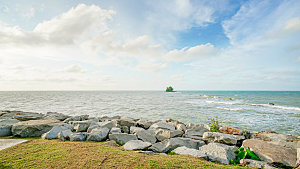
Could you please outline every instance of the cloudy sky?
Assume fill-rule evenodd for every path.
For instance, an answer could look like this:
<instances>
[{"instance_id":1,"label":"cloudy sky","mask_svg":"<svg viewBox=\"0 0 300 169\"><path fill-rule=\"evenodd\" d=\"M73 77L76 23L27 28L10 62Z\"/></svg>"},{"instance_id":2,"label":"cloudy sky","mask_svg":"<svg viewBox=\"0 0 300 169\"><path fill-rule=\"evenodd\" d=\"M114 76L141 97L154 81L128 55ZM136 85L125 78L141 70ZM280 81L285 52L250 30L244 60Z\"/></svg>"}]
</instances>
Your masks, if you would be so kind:
<instances>
[{"instance_id":1,"label":"cloudy sky","mask_svg":"<svg viewBox=\"0 0 300 169\"><path fill-rule=\"evenodd\" d=\"M0 90L164 90L166 86L171 85L177 90L300 90L300 0L255 0L251 1L237 0L220 0L216 1L206 0L150 0L36 0L0 0Z\"/></svg>"}]
</instances>

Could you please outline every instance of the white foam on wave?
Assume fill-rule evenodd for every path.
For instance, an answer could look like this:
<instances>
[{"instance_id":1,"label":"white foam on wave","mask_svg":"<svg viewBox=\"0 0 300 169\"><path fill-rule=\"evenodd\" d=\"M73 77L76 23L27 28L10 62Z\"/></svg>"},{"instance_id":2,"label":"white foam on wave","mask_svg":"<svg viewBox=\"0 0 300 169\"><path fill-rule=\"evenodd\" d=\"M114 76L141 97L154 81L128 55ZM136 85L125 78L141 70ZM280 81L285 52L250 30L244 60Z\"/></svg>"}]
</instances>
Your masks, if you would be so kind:
<instances>
[{"instance_id":1,"label":"white foam on wave","mask_svg":"<svg viewBox=\"0 0 300 169\"><path fill-rule=\"evenodd\" d=\"M282 106L276 105L262 104L250 104L248 105L255 106L259 106L271 108L275 108L287 110L293 110L300 111L300 107L294 107Z\"/></svg>"},{"instance_id":2,"label":"white foam on wave","mask_svg":"<svg viewBox=\"0 0 300 169\"><path fill-rule=\"evenodd\" d=\"M240 108L233 108L221 107L217 107L215 108L224 110L233 111L241 111L244 109Z\"/></svg>"},{"instance_id":3,"label":"white foam on wave","mask_svg":"<svg viewBox=\"0 0 300 169\"><path fill-rule=\"evenodd\" d=\"M236 102L235 100L235 102L231 102L219 101L214 101L209 100L205 101L205 102L213 104L220 104L233 105L240 104L240 102Z\"/></svg>"}]
</instances>

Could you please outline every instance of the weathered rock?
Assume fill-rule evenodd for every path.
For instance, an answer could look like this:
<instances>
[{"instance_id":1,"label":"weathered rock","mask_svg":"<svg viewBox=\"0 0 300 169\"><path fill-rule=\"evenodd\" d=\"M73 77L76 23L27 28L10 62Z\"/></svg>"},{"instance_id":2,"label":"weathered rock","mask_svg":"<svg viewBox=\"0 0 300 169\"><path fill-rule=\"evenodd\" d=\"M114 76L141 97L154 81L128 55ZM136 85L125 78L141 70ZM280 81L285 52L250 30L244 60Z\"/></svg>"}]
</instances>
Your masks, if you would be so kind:
<instances>
[{"instance_id":1,"label":"weathered rock","mask_svg":"<svg viewBox=\"0 0 300 169\"><path fill-rule=\"evenodd\" d=\"M192 129L201 128L199 129L203 128L207 129L209 132L210 128L208 125L204 124L198 124L188 123L187 125L186 123L186 128L188 129Z\"/></svg>"},{"instance_id":2,"label":"weathered rock","mask_svg":"<svg viewBox=\"0 0 300 169\"><path fill-rule=\"evenodd\" d=\"M122 133L126 133L129 134L129 130L128 126L121 126L121 129Z\"/></svg>"},{"instance_id":3,"label":"weathered rock","mask_svg":"<svg viewBox=\"0 0 300 169\"><path fill-rule=\"evenodd\" d=\"M202 137L204 133L210 131L208 130L206 125L198 125L188 124L188 126L187 124L188 128L185 132L185 137L190 138L202 139Z\"/></svg>"},{"instance_id":4,"label":"weathered rock","mask_svg":"<svg viewBox=\"0 0 300 169\"><path fill-rule=\"evenodd\" d=\"M14 136L21 137L33 137L40 136L44 133L48 132L49 131L55 126L65 125L65 123L60 122L62 121L54 120L31 120L29 121L19 122L13 125L12 128L12 133Z\"/></svg>"},{"instance_id":5,"label":"weathered rock","mask_svg":"<svg viewBox=\"0 0 300 169\"><path fill-rule=\"evenodd\" d=\"M242 133L242 131L233 127L225 126L221 127L220 127L219 131L222 133L226 134L237 135L241 135Z\"/></svg>"},{"instance_id":6,"label":"weathered rock","mask_svg":"<svg viewBox=\"0 0 300 169\"><path fill-rule=\"evenodd\" d=\"M155 152L163 153L167 153L177 148L178 147L184 146L188 148L197 149L201 146L206 144L202 141L196 140L188 138L182 138L176 137L178 138L173 138L165 140L164 141L153 144L149 149Z\"/></svg>"},{"instance_id":7,"label":"weathered rock","mask_svg":"<svg viewBox=\"0 0 300 169\"><path fill-rule=\"evenodd\" d=\"M137 126L140 127L145 128L143 129L147 129L155 122L148 121L150 120L141 119L137 121Z\"/></svg>"},{"instance_id":8,"label":"weathered rock","mask_svg":"<svg viewBox=\"0 0 300 169\"><path fill-rule=\"evenodd\" d=\"M130 134L134 134L138 132L138 131L145 130L144 128L132 126L130 128Z\"/></svg>"},{"instance_id":9,"label":"weathered rock","mask_svg":"<svg viewBox=\"0 0 300 169\"><path fill-rule=\"evenodd\" d=\"M100 118L99 119L100 122L109 121L120 119L120 116L114 116L112 117L104 116Z\"/></svg>"},{"instance_id":10,"label":"weathered rock","mask_svg":"<svg viewBox=\"0 0 300 169\"><path fill-rule=\"evenodd\" d=\"M206 158L207 156L207 155L199 150L194 149L185 147L186 146L181 146L183 147L179 147L173 150L173 152L175 152L177 154L186 155L190 155L196 157Z\"/></svg>"},{"instance_id":11,"label":"weathered rock","mask_svg":"<svg viewBox=\"0 0 300 169\"><path fill-rule=\"evenodd\" d=\"M271 169L275 169L274 167L270 166L267 162L254 160L248 159L244 159L240 160L241 165L242 164L245 164L246 163L248 167L258 168Z\"/></svg>"},{"instance_id":12,"label":"weathered rock","mask_svg":"<svg viewBox=\"0 0 300 169\"><path fill-rule=\"evenodd\" d=\"M176 127L176 129L181 131L186 132L187 128L186 128L185 124L177 124Z\"/></svg>"},{"instance_id":13,"label":"weathered rock","mask_svg":"<svg viewBox=\"0 0 300 169\"><path fill-rule=\"evenodd\" d=\"M2 119L4 120L0 120L0 136L8 136L12 135L12 134L11 130L13 125L19 122L19 120L15 119Z\"/></svg>"},{"instance_id":14,"label":"weathered rock","mask_svg":"<svg viewBox=\"0 0 300 169\"><path fill-rule=\"evenodd\" d=\"M124 146L124 149L129 150L144 150L148 149L151 145L152 144L148 142L144 142L140 140L132 140L128 141Z\"/></svg>"},{"instance_id":15,"label":"weathered rock","mask_svg":"<svg viewBox=\"0 0 300 169\"><path fill-rule=\"evenodd\" d=\"M248 139L250 140L245 140L243 143L243 147L248 148L254 152L261 160L272 163L277 162L277 163L281 163L287 166L295 167L296 165L297 154L296 149L287 148L273 144L260 140L252 139Z\"/></svg>"},{"instance_id":16,"label":"weathered rock","mask_svg":"<svg viewBox=\"0 0 300 169\"><path fill-rule=\"evenodd\" d=\"M72 133L72 131L70 130L65 130L61 131L58 133L57 138L63 141L68 140L70 140L70 137L69 137Z\"/></svg>"},{"instance_id":17,"label":"weathered rock","mask_svg":"<svg viewBox=\"0 0 300 169\"><path fill-rule=\"evenodd\" d=\"M25 112L19 111L11 111L5 110L7 111L2 111L1 114L0 119L12 119L17 115L21 115L22 112L22 114Z\"/></svg>"},{"instance_id":18,"label":"weathered rock","mask_svg":"<svg viewBox=\"0 0 300 169\"><path fill-rule=\"evenodd\" d=\"M231 145L236 145L239 140L242 140L246 138L243 136L241 136L226 134L214 132L205 132L203 135L203 139L207 141L209 143L215 142L220 143Z\"/></svg>"},{"instance_id":19,"label":"weathered rock","mask_svg":"<svg viewBox=\"0 0 300 169\"><path fill-rule=\"evenodd\" d=\"M164 129L171 130L175 130L175 126L171 124L166 122L161 121L156 123L155 123L148 128L151 129Z\"/></svg>"},{"instance_id":20,"label":"weathered rock","mask_svg":"<svg viewBox=\"0 0 300 169\"><path fill-rule=\"evenodd\" d=\"M213 161L217 161L222 163L225 164L229 164L230 159L231 160L234 160L236 156L236 154L234 153L238 148L234 146L229 146L224 144L216 143L210 143L207 145L205 145L199 148L199 150L207 155L209 160Z\"/></svg>"},{"instance_id":21,"label":"weathered rock","mask_svg":"<svg viewBox=\"0 0 300 169\"><path fill-rule=\"evenodd\" d=\"M98 126L103 127L107 127L105 128L111 129L116 126L114 122L110 121L103 121L105 122L100 122L99 121Z\"/></svg>"},{"instance_id":22,"label":"weathered rock","mask_svg":"<svg viewBox=\"0 0 300 169\"><path fill-rule=\"evenodd\" d=\"M70 141L85 141L87 137L87 133L81 132L79 133L73 133L69 135Z\"/></svg>"},{"instance_id":23,"label":"weathered rock","mask_svg":"<svg viewBox=\"0 0 300 169\"><path fill-rule=\"evenodd\" d=\"M109 132L109 129L105 127L106 128L101 127L103 128L96 128L91 131L91 133L88 133L87 137L87 141L96 141L98 142L106 140Z\"/></svg>"},{"instance_id":24,"label":"weathered rock","mask_svg":"<svg viewBox=\"0 0 300 169\"><path fill-rule=\"evenodd\" d=\"M174 137L178 137L182 136L183 132L184 131L176 130L171 130L161 129L157 129L159 130L155 130L154 132L157 139L157 140L162 141L166 139L169 139Z\"/></svg>"},{"instance_id":25,"label":"weathered rock","mask_svg":"<svg viewBox=\"0 0 300 169\"><path fill-rule=\"evenodd\" d=\"M54 126L51 130L41 135L43 136L40 136L44 139L55 139L57 138L59 133L64 130L69 130L71 129L66 126Z\"/></svg>"},{"instance_id":26,"label":"weathered rock","mask_svg":"<svg viewBox=\"0 0 300 169\"><path fill-rule=\"evenodd\" d=\"M171 124L175 126L175 128L176 128L178 124L184 124L182 122L175 120L171 119L167 119L166 122Z\"/></svg>"},{"instance_id":27,"label":"weathered rock","mask_svg":"<svg viewBox=\"0 0 300 169\"><path fill-rule=\"evenodd\" d=\"M114 140L119 144L124 144L131 140L137 140L137 139L136 135L132 134L120 133L112 133L114 134L109 134L109 138L110 140Z\"/></svg>"},{"instance_id":28,"label":"weathered rock","mask_svg":"<svg viewBox=\"0 0 300 169\"><path fill-rule=\"evenodd\" d=\"M113 127L110 131L110 133L121 133L121 129L117 127Z\"/></svg>"},{"instance_id":29,"label":"weathered rock","mask_svg":"<svg viewBox=\"0 0 300 169\"><path fill-rule=\"evenodd\" d=\"M45 120L58 120L62 121L70 117L70 116L60 113L54 112L47 112L45 116L42 118Z\"/></svg>"},{"instance_id":30,"label":"weathered rock","mask_svg":"<svg viewBox=\"0 0 300 169\"><path fill-rule=\"evenodd\" d=\"M79 115L81 116L76 116L70 117L64 120L64 123L69 123L71 121L81 121L88 120L89 115Z\"/></svg>"},{"instance_id":31,"label":"weathered rock","mask_svg":"<svg viewBox=\"0 0 300 169\"><path fill-rule=\"evenodd\" d=\"M86 132L90 125L91 121L85 120L87 121L73 121L72 123L74 126L74 130L77 132Z\"/></svg>"},{"instance_id":32,"label":"weathered rock","mask_svg":"<svg viewBox=\"0 0 300 169\"><path fill-rule=\"evenodd\" d=\"M44 115L39 113L26 112L22 112L20 113L16 113L18 114L14 116L14 119L16 119L20 121L25 121L34 120L38 120L42 119Z\"/></svg>"},{"instance_id":33,"label":"weathered rock","mask_svg":"<svg viewBox=\"0 0 300 169\"><path fill-rule=\"evenodd\" d=\"M136 122L130 119L125 119L121 117L121 118L116 120L112 120L114 123L120 126L127 126L129 129L131 126L135 126L138 124Z\"/></svg>"},{"instance_id":34,"label":"weathered rock","mask_svg":"<svg viewBox=\"0 0 300 169\"><path fill-rule=\"evenodd\" d=\"M90 125L87 130L88 133L90 133L93 129L98 128L99 128L101 127L97 124L90 124Z\"/></svg>"},{"instance_id":35,"label":"weathered rock","mask_svg":"<svg viewBox=\"0 0 300 169\"><path fill-rule=\"evenodd\" d=\"M300 148L297 148L297 158L296 165L300 166Z\"/></svg>"},{"instance_id":36,"label":"weathered rock","mask_svg":"<svg viewBox=\"0 0 300 169\"><path fill-rule=\"evenodd\" d=\"M263 131L258 133L253 136L254 139L259 139L265 141L266 141L273 144L278 145L289 148L291 148L295 149L300 148L300 138L296 137L296 136L281 134L269 131Z\"/></svg>"},{"instance_id":37,"label":"weathered rock","mask_svg":"<svg viewBox=\"0 0 300 169\"><path fill-rule=\"evenodd\" d=\"M157 140L154 133L150 131L146 130L141 130L136 132L137 137L145 142L149 142L153 144L153 142L154 144Z\"/></svg>"}]
</instances>

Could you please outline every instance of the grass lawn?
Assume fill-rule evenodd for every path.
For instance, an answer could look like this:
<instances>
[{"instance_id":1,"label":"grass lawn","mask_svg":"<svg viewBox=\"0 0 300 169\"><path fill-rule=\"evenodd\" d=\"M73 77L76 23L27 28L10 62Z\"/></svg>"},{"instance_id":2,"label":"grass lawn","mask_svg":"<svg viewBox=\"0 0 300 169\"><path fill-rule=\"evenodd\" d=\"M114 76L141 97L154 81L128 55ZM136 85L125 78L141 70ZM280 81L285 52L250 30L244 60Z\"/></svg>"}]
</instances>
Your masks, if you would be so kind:
<instances>
[{"instance_id":1,"label":"grass lawn","mask_svg":"<svg viewBox=\"0 0 300 169\"><path fill-rule=\"evenodd\" d=\"M72 142L68 141L64 142L59 140L45 140L36 138L34 139L30 139L28 142L17 145L0 151L0 168L75 168L212 168L244 168L246 167L229 166L214 163L206 161L205 160L189 156L177 155L148 155L131 151L127 151L120 147L109 146L104 144L104 142Z\"/></svg>"}]
</instances>

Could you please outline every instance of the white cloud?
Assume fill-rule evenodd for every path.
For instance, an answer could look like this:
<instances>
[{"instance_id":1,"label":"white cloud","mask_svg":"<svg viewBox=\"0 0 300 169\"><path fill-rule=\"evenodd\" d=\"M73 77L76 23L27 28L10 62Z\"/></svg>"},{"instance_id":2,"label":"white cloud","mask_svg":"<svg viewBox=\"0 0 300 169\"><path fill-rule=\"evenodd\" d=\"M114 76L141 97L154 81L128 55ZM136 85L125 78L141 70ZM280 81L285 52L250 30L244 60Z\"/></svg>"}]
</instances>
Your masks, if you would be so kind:
<instances>
[{"instance_id":1,"label":"white cloud","mask_svg":"<svg viewBox=\"0 0 300 169\"><path fill-rule=\"evenodd\" d=\"M218 51L212 44L208 43L207 44L195 46L193 47L186 47L179 50L176 49L169 52L164 56L165 59L169 61L173 61L177 62L189 60L199 58L205 57L209 57L216 56L218 52Z\"/></svg>"},{"instance_id":2,"label":"white cloud","mask_svg":"<svg viewBox=\"0 0 300 169\"><path fill-rule=\"evenodd\" d=\"M75 65L71 65L61 70L60 72L75 73L85 73L86 71L81 65L77 65L73 64Z\"/></svg>"},{"instance_id":3,"label":"white cloud","mask_svg":"<svg viewBox=\"0 0 300 169\"><path fill-rule=\"evenodd\" d=\"M167 66L167 64L158 63L154 63L146 62L145 63L141 63L136 66L136 69L143 72L148 73L153 73L158 72L166 68Z\"/></svg>"}]
</instances>

